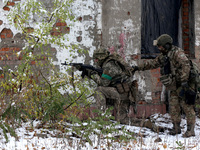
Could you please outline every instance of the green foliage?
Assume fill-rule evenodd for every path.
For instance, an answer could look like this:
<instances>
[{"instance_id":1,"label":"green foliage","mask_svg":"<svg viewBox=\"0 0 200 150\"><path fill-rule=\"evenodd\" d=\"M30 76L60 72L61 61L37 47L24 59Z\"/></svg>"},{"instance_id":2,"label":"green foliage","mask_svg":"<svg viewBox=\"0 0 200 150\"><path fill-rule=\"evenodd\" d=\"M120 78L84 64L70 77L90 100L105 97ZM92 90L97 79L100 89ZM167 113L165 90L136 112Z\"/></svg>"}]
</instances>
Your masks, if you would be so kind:
<instances>
[{"instance_id":1,"label":"green foliage","mask_svg":"<svg viewBox=\"0 0 200 150\"><path fill-rule=\"evenodd\" d=\"M176 144L179 146L175 149L185 150L185 148L184 144L180 141L176 141Z\"/></svg>"},{"instance_id":2,"label":"green foliage","mask_svg":"<svg viewBox=\"0 0 200 150\"><path fill-rule=\"evenodd\" d=\"M65 119L57 116L60 114L67 117L66 110L73 106L85 105L89 105L87 99L93 91L88 89L88 87L83 85L84 82L89 82L86 80L83 82L80 76L74 75L74 70L68 67L66 71L67 74L59 73L58 68L53 63L54 55L51 45L55 45L61 49L70 49L69 53L71 57L75 57L76 52L83 52L78 45L66 45L65 42L67 37L62 34L56 36L52 36L52 31L55 30L61 33L61 31L53 26L58 22L75 21L71 11L72 0L53 0L49 2L54 6L50 9L46 7L42 2L33 0L28 0L23 3L21 2L13 8L8 17L10 21L22 34L25 41L23 49L14 55L21 58L21 63L15 68L11 68L8 66L4 66L4 78L1 82L1 98L6 101L4 108L5 110L3 114L0 114L6 119L8 118L17 121L32 119L38 119L44 122L51 120L56 121L54 120ZM65 94L61 94L63 90Z\"/></svg>"},{"instance_id":3,"label":"green foliage","mask_svg":"<svg viewBox=\"0 0 200 150\"><path fill-rule=\"evenodd\" d=\"M69 56L75 58L77 53L85 53L86 51L79 48L79 46L74 44L68 45L65 43L67 36L66 36L60 32L59 28L54 28L54 26L58 21L65 22L66 20L75 21L71 11L72 0L53 0L48 2L53 4L53 8L47 9L42 2L34 0L28 0L23 3L21 1L11 12L8 17L11 22L22 35L25 41L23 49L18 53L16 53L16 56L21 58L21 63L15 68L9 68L9 66L4 66L4 79L0 82L1 90L1 98L6 101L4 108L6 110L1 114L2 120L12 120L12 125L18 124L22 121L33 120L35 119L40 120L45 124L45 122L53 122L55 126L56 123L64 120L73 123L72 131L91 144L90 136L93 134L100 136L104 136L109 140L116 140L116 137L109 136L110 132L119 136L118 140L122 141L126 139L131 139L132 137L125 129L124 127L120 130L116 128L118 124L117 122L110 123L110 120L115 120L110 113L111 109L110 109L105 113L98 111L96 112L97 116L93 119L89 117L83 123L79 116L80 114L84 113L83 105L85 107L90 106L91 103L89 99L93 94L94 90L88 87L94 87L93 82L92 82L86 78L82 79L78 73L74 73L73 68L67 66L66 75L58 71L58 66L55 66L53 62L54 56L51 45L55 45L61 49L69 50ZM8 140L6 132L9 132L15 135L13 130L8 126L10 125L4 123L0 125L4 132L4 136ZM56 31L60 33L58 36L53 36L51 31ZM79 124L79 126L75 126L75 124Z\"/></svg>"},{"instance_id":4,"label":"green foliage","mask_svg":"<svg viewBox=\"0 0 200 150\"><path fill-rule=\"evenodd\" d=\"M110 108L106 110L107 111L103 113L97 109L93 110L93 114L94 113L96 117L85 120L83 122L76 117L72 116L69 118L72 123L74 126L72 127L72 131L81 139L80 142L84 142L85 141L89 142L90 145L93 145L93 142L91 138L92 135L97 135L98 137L99 142L101 138L106 139L111 141L109 142L122 142L127 141L133 139L135 139L132 132L130 132L123 126L119 128L119 123L115 121L111 121L115 119L114 118L112 115L113 108L111 106Z\"/></svg>"},{"instance_id":5,"label":"green foliage","mask_svg":"<svg viewBox=\"0 0 200 150\"><path fill-rule=\"evenodd\" d=\"M10 133L11 136L17 137L17 136L14 129L10 126L11 125L5 122L1 121L0 123L0 127L3 131L4 136L6 140L7 143L9 139L8 138L7 133Z\"/></svg>"}]
</instances>

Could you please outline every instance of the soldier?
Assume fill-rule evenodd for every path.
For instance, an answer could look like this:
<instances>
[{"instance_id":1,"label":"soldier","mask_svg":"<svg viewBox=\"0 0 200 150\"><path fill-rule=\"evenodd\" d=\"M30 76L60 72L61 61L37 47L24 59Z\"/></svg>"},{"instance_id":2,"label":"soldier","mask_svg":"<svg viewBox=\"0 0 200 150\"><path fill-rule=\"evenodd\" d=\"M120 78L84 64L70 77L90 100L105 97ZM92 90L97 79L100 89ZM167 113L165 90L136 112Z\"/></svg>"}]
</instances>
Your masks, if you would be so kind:
<instances>
[{"instance_id":1,"label":"soldier","mask_svg":"<svg viewBox=\"0 0 200 150\"><path fill-rule=\"evenodd\" d=\"M103 69L103 73L101 76L93 71L89 70L88 71L88 76L96 82L98 86L97 88L94 96L96 100L96 105L99 110L105 111L107 108L109 104L109 102L113 101L114 105L114 107L117 111L116 118L116 120L123 124L129 124L130 120L128 116L129 107L131 102L135 103L135 99L134 97L135 93L134 86L132 86L132 72L130 72L130 68L122 58L117 54L116 53L112 54L107 50L105 49L99 49L94 52L93 57L94 60L97 65Z\"/></svg>"},{"instance_id":2,"label":"soldier","mask_svg":"<svg viewBox=\"0 0 200 150\"><path fill-rule=\"evenodd\" d=\"M195 136L194 128L195 126L195 118L196 118L194 109L194 105L196 96L196 92L195 85L192 80L191 73L190 75L191 66L190 61L186 56L183 50L173 45L172 46L173 40L169 35L165 34L163 34L154 41L154 46L157 46L161 53L156 58L143 63L138 65L139 66L133 66L135 72L137 70L141 71L145 70L154 69L160 67L160 73L161 75L160 80L167 88L170 92L170 98L169 103L171 119L172 119L173 127L169 132L169 134L173 135L182 133L181 132L180 121L181 123L181 108L182 108L186 115L187 119L187 130L183 135L183 137L186 137Z\"/></svg>"}]
</instances>

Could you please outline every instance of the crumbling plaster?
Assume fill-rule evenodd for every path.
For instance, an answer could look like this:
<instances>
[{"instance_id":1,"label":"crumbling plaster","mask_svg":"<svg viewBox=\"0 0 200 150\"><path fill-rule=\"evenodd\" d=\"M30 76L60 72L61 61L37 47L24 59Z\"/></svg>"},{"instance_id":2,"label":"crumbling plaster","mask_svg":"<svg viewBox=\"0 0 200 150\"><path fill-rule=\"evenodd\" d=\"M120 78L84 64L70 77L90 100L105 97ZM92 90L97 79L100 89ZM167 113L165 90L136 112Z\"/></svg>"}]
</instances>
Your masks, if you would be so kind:
<instances>
[{"instance_id":1,"label":"crumbling plaster","mask_svg":"<svg viewBox=\"0 0 200 150\"><path fill-rule=\"evenodd\" d=\"M199 60L200 58L200 2L198 1L194 1L194 5L195 9L194 7L195 13L194 11L195 21L195 38L196 36L195 41L195 58ZM198 60L197 62L199 62Z\"/></svg>"},{"instance_id":2,"label":"crumbling plaster","mask_svg":"<svg viewBox=\"0 0 200 150\"><path fill-rule=\"evenodd\" d=\"M65 72L65 69L59 64L67 58L71 61L76 62L89 63L93 64L92 57L93 51L101 46L109 47L110 52L114 50L122 54L129 64L134 65L144 60L140 60L141 44L141 0L75 0L72 7L73 12L77 20L76 22L71 22L68 20L65 22L72 25L69 33L65 35L67 40L66 39L66 44L78 44L89 52L88 55L85 56L77 54L77 58L71 58L69 54L69 49L61 49L55 45L50 46L57 48L56 61L54 63L59 66L61 72ZM151 100L151 93L152 89L157 90L152 88L157 81L153 80L150 71L148 71L141 73L136 73L134 77L138 82L139 87L138 87L143 99ZM195 1L195 40L195 50L196 58L200 59L200 2ZM8 0L0 1L0 6L2 6L0 10L0 15L3 22L0 26L0 30L1 32L4 28L8 28L12 30L14 36L21 31L16 30L9 22L7 18L8 12L3 10L2 8L7 1ZM48 0L40 0L48 4L49 8L52 6L48 2ZM82 39L77 40L80 35ZM136 60L133 56L138 56Z\"/></svg>"}]
</instances>

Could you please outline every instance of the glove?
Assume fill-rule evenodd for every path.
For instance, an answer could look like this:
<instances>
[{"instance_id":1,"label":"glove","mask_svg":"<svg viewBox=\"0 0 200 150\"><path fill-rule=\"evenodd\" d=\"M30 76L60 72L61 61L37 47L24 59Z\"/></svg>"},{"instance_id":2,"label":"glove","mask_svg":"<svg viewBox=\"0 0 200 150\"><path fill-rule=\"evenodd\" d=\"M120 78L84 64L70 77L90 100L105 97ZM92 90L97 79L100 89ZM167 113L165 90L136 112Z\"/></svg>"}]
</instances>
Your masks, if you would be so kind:
<instances>
[{"instance_id":1,"label":"glove","mask_svg":"<svg viewBox=\"0 0 200 150\"><path fill-rule=\"evenodd\" d=\"M86 74L90 79L92 75L98 73L94 71L89 69L86 69Z\"/></svg>"},{"instance_id":2,"label":"glove","mask_svg":"<svg viewBox=\"0 0 200 150\"><path fill-rule=\"evenodd\" d=\"M81 71L81 66L79 65L74 65L74 66L77 70Z\"/></svg>"},{"instance_id":3,"label":"glove","mask_svg":"<svg viewBox=\"0 0 200 150\"><path fill-rule=\"evenodd\" d=\"M182 82L181 85L183 89L188 90L189 88L188 83L186 82Z\"/></svg>"},{"instance_id":4,"label":"glove","mask_svg":"<svg viewBox=\"0 0 200 150\"><path fill-rule=\"evenodd\" d=\"M181 85L182 88L180 92L179 91L179 95L180 97L184 97L186 91L188 91L189 87L187 82L182 82Z\"/></svg>"},{"instance_id":5,"label":"glove","mask_svg":"<svg viewBox=\"0 0 200 150\"><path fill-rule=\"evenodd\" d=\"M138 66L132 66L132 71L131 69L132 73L135 73L135 71L139 70Z\"/></svg>"}]
</instances>

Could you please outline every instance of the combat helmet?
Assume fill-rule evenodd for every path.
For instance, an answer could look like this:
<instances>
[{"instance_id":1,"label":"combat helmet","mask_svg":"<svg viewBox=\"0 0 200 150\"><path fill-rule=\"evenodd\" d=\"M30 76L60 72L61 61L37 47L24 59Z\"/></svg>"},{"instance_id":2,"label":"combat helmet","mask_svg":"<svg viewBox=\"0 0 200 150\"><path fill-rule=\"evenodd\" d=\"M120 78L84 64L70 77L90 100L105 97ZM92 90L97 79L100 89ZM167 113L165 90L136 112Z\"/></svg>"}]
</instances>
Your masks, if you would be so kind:
<instances>
[{"instance_id":1,"label":"combat helmet","mask_svg":"<svg viewBox=\"0 0 200 150\"><path fill-rule=\"evenodd\" d=\"M94 51L93 55L93 59L98 59L98 64L101 65L105 59L109 56L110 52L106 49L104 48L100 48L102 49L98 49Z\"/></svg>"},{"instance_id":2,"label":"combat helmet","mask_svg":"<svg viewBox=\"0 0 200 150\"><path fill-rule=\"evenodd\" d=\"M163 34L160 36L155 40L154 39L154 44L152 45L157 46L163 46L163 47L167 44L172 44L173 42L173 41L172 37L167 34Z\"/></svg>"}]
</instances>

